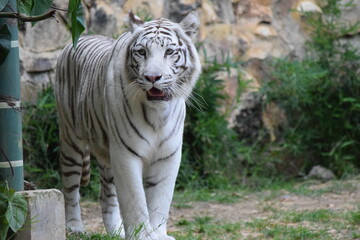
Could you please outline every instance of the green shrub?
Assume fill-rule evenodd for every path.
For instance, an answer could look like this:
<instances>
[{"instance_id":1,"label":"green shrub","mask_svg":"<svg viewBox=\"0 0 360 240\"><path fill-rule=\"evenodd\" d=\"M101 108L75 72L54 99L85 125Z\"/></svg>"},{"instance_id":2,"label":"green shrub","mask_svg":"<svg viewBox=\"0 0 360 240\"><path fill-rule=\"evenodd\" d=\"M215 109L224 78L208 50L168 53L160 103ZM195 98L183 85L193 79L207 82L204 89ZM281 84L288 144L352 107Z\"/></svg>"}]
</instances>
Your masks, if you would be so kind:
<instances>
[{"instance_id":1,"label":"green shrub","mask_svg":"<svg viewBox=\"0 0 360 240\"><path fill-rule=\"evenodd\" d=\"M224 108L226 97L223 80L217 75L221 72L228 72L232 69L236 69L239 66L227 59L221 64L217 60L207 61L203 65L203 70L195 88L193 96L188 108L185 122L183 152L183 157L177 183L178 188L190 187L208 187L212 188L221 187L228 184L239 176L240 170L240 162L239 158L241 145L234 130L228 128L227 115L219 109Z\"/></svg>"},{"instance_id":2,"label":"green shrub","mask_svg":"<svg viewBox=\"0 0 360 240\"><path fill-rule=\"evenodd\" d=\"M266 97L266 103L274 102L283 108L287 114L289 126L283 133L282 140L278 143L285 154L289 154L295 158L301 158L304 162L305 171L315 165L319 164L331 169L339 176L358 172L360 167L360 66L360 56L356 48L346 41L345 37L359 29L359 25L348 25L340 21L341 10L343 6L340 0L328 0L326 5L323 9L323 16L316 14L312 14L307 17L312 33L312 37L307 44L307 56L302 60L292 60L286 59L276 60L273 66L274 72L271 80L263 87L262 92Z\"/></svg>"},{"instance_id":3,"label":"green shrub","mask_svg":"<svg viewBox=\"0 0 360 240\"><path fill-rule=\"evenodd\" d=\"M58 161L59 157L59 142L57 118L56 107L55 100L52 87L48 87L39 92L36 104L26 103L25 102L23 118L23 142L25 165L25 178L32 182L40 188L60 188L61 186L60 182L59 165Z\"/></svg>"},{"instance_id":4,"label":"green shrub","mask_svg":"<svg viewBox=\"0 0 360 240\"><path fill-rule=\"evenodd\" d=\"M14 190L9 188L5 182L0 181L0 236L0 240L12 239L13 235L23 227L26 221L27 214L28 210L28 206L24 196L20 194L15 192Z\"/></svg>"}]
</instances>

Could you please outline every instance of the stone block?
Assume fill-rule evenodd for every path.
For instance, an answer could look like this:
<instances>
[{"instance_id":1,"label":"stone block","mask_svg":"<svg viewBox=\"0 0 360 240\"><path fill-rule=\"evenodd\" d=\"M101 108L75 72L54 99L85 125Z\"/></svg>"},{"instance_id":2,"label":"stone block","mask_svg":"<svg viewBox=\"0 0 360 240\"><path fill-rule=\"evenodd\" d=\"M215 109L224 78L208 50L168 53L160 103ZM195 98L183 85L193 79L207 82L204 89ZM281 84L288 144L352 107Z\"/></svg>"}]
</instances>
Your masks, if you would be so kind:
<instances>
[{"instance_id":1,"label":"stone block","mask_svg":"<svg viewBox=\"0 0 360 240\"><path fill-rule=\"evenodd\" d=\"M28 205L28 214L26 222L22 229L16 235L15 240L65 240L66 238L65 220L64 199L63 194L59 190L55 189L48 189L47 190L43 190L23 191L19 192L24 196L27 201Z\"/></svg>"}]
</instances>

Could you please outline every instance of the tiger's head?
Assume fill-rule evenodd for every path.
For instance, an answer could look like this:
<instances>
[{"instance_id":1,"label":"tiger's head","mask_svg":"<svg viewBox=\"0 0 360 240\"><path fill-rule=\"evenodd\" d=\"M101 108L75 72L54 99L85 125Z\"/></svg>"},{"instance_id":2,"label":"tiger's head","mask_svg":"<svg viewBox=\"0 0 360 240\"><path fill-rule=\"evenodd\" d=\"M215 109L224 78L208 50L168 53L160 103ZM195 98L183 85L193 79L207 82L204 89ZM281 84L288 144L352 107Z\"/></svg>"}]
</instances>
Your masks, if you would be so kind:
<instances>
[{"instance_id":1,"label":"tiger's head","mask_svg":"<svg viewBox=\"0 0 360 240\"><path fill-rule=\"evenodd\" d=\"M167 19L162 18L147 22L144 22L130 11L129 16L129 21L133 37L127 51L127 66L129 79L139 88L142 95L149 102L165 102L175 98L184 98L185 100L189 97L201 70L200 60L194 44L195 37L199 26L199 19L196 12L191 12L179 23L174 23Z\"/></svg>"}]
</instances>

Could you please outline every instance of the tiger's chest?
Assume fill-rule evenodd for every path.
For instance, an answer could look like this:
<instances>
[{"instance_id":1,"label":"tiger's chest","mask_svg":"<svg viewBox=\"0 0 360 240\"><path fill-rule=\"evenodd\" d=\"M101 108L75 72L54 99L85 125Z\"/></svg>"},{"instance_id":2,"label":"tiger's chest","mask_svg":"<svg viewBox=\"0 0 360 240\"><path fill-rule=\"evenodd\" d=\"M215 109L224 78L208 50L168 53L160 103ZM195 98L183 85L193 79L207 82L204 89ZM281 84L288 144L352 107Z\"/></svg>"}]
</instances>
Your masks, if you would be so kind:
<instances>
[{"instance_id":1,"label":"tiger's chest","mask_svg":"<svg viewBox=\"0 0 360 240\"><path fill-rule=\"evenodd\" d=\"M109 147L118 147L124 152L129 152L150 164L160 159L166 158L178 150L181 151L182 138L185 115L185 102L178 100L171 102L146 104L142 102L135 104L131 103L127 105L125 102L121 107L110 106L108 112L108 136L110 142Z\"/></svg>"}]
</instances>

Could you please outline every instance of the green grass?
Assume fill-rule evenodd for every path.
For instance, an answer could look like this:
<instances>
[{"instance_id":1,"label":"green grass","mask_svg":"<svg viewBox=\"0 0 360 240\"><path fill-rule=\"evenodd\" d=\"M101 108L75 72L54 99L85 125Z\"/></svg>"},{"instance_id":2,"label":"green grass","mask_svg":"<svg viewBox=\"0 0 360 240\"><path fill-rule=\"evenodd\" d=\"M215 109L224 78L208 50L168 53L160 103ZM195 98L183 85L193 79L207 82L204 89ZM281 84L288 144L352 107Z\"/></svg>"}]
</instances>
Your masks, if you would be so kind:
<instances>
[{"instance_id":1,"label":"green grass","mask_svg":"<svg viewBox=\"0 0 360 240\"><path fill-rule=\"evenodd\" d=\"M358 208L359 210L355 212L352 212L348 213L348 218L350 222L350 224L357 225L359 225L360 227L360 205Z\"/></svg>"},{"instance_id":2,"label":"green grass","mask_svg":"<svg viewBox=\"0 0 360 240\"><path fill-rule=\"evenodd\" d=\"M267 219L265 220L255 220L246 224L246 226L250 228L253 232L258 233L258 236L250 239L279 239L286 240L309 239L307 240L314 239L318 239L316 240L325 239L331 239L325 230L315 231L309 228L302 226L289 226L284 224L278 223L273 223Z\"/></svg>"},{"instance_id":3,"label":"green grass","mask_svg":"<svg viewBox=\"0 0 360 240\"><path fill-rule=\"evenodd\" d=\"M98 233L93 234L89 233L75 234L72 233L67 235L66 240L119 240L119 238L122 239L117 235L113 235Z\"/></svg>"},{"instance_id":4,"label":"green grass","mask_svg":"<svg viewBox=\"0 0 360 240\"><path fill-rule=\"evenodd\" d=\"M303 198L317 200L331 196L339 198L346 193L349 197L351 193L358 194L359 178L345 180L338 180L325 183L311 180L298 182L291 182L281 181L255 189L232 187L225 190L191 190L176 191L174 196L173 207L189 212L193 211L192 215L185 214L174 222L175 227L170 227L169 235L173 236L178 240L240 240L244 239L253 240L326 240L360 239L360 204L350 201L347 206L330 208L323 204L319 204L306 210L294 206L285 208L281 201L283 195L288 195L295 198ZM230 205L238 203L251 202L256 202L258 212L245 219L241 217L241 221L221 220L214 214L197 212L196 205L198 201L210 204ZM98 233L96 234L83 234L77 235L71 234L67 236L67 240L95 240L100 239L109 240L116 239L120 237ZM238 211L234 206L234 215Z\"/></svg>"},{"instance_id":5,"label":"green grass","mask_svg":"<svg viewBox=\"0 0 360 240\"><path fill-rule=\"evenodd\" d=\"M356 185L350 182L345 183L342 181L334 181L330 183L332 184L325 185L322 187L314 188L310 187L316 185L318 186L322 183L319 181L308 181L301 183L294 186L290 186L287 190L292 193L299 195L310 196L319 196L326 193L331 193L338 194L347 191L352 191L356 189Z\"/></svg>"},{"instance_id":6,"label":"green grass","mask_svg":"<svg viewBox=\"0 0 360 240\"><path fill-rule=\"evenodd\" d=\"M315 199L327 194L332 194L341 195L356 191L358 182L338 180L330 182L325 184L319 181L308 180L301 182L290 182L280 181L269 185L265 185L260 189L247 189L231 188L224 191L188 190L189 191L176 192L174 200L176 206L190 208L187 202L202 201L217 203L231 204L252 199L259 202L258 206L264 213L262 218L255 218L246 222L229 222L219 221L208 216L198 217L191 219L182 219L178 221L176 225L180 230L172 234L179 239L215 239L254 239L258 240L263 239L293 240L302 239L310 240L357 239L360 237L360 205L356 206L354 210L315 209L313 210L283 210L274 204L274 201L279 201L280 196L289 194L296 197L306 197Z\"/></svg>"},{"instance_id":7,"label":"green grass","mask_svg":"<svg viewBox=\"0 0 360 240\"><path fill-rule=\"evenodd\" d=\"M238 192L237 188L233 187L232 189L224 190L219 190L197 189L189 189L182 191L176 191L175 195L174 196L174 202L179 205L186 205L185 202L198 201L214 202L223 203L232 203L237 202L242 198L244 193Z\"/></svg>"},{"instance_id":8,"label":"green grass","mask_svg":"<svg viewBox=\"0 0 360 240\"><path fill-rule=\"evenodd\" d=\"M181 219L177 224L178 227L181 228L181 231L175 232L170 234L178 240L183 240L212 239L216 240L217 239L226 239L233 240L239 239L240 235L241 223L230 223L215 221L210 217L205 216L203 217L194 217L192 221Z\"/></svg>"},{"instance_id":9,"label":"green grass","mask_svg":"<svg viewBox=\"0 0 360 240\"><path fill-rule=\"evenodd\" d=\"M237 222L235 223L219 221L207 216L201 217L195 217L191 220L182 219L178 221L176 225L180 230L170 233L179 240L188 240L207 239L211 240L224 239L254 239L258 240L262 239L295 240L321 240L344 239L356 239L360 236L358 219L359 217L358 213L351 212L345 213L339 213L328 210L318 210L314 211L291 211L279 212L265 219L257 219L244 223ZM355 221L354 223L351 216L355 216Z\"/></svg>"},{"instance_id":10,"label":"green grass","mask_svg":"<svg viewBox=\"0 0 360 240\"><path fill-rule=\"evenodd\" d=\"M360 228L358 220L353 221L353 215L357 220L358 213L350 211L351 212L338 212L325 209L319 209L321 210L307 211L277 211L272 215L265 219L255 219L245 224L246 227L259 234L261 234L254 239L308 239L317 239L321 240L332 239L357 239L353 237L360 235L359 226Z\"/></svg>"},{"instance_id":11,"label":"green grass","mask_svg":"<svg viewBox=\"0 0 360 240\"><path fill-rule=\"evenodd\" d=\"M311 222L315 222L328 223L333 219L331 218L337 217L335 213L327 209L322 209L313 211L293 212L289 212L281 213L281 215L285 215L286 216L281 216L286 222L297 223L306 221Z\"/></svg>"}]
</instances>

